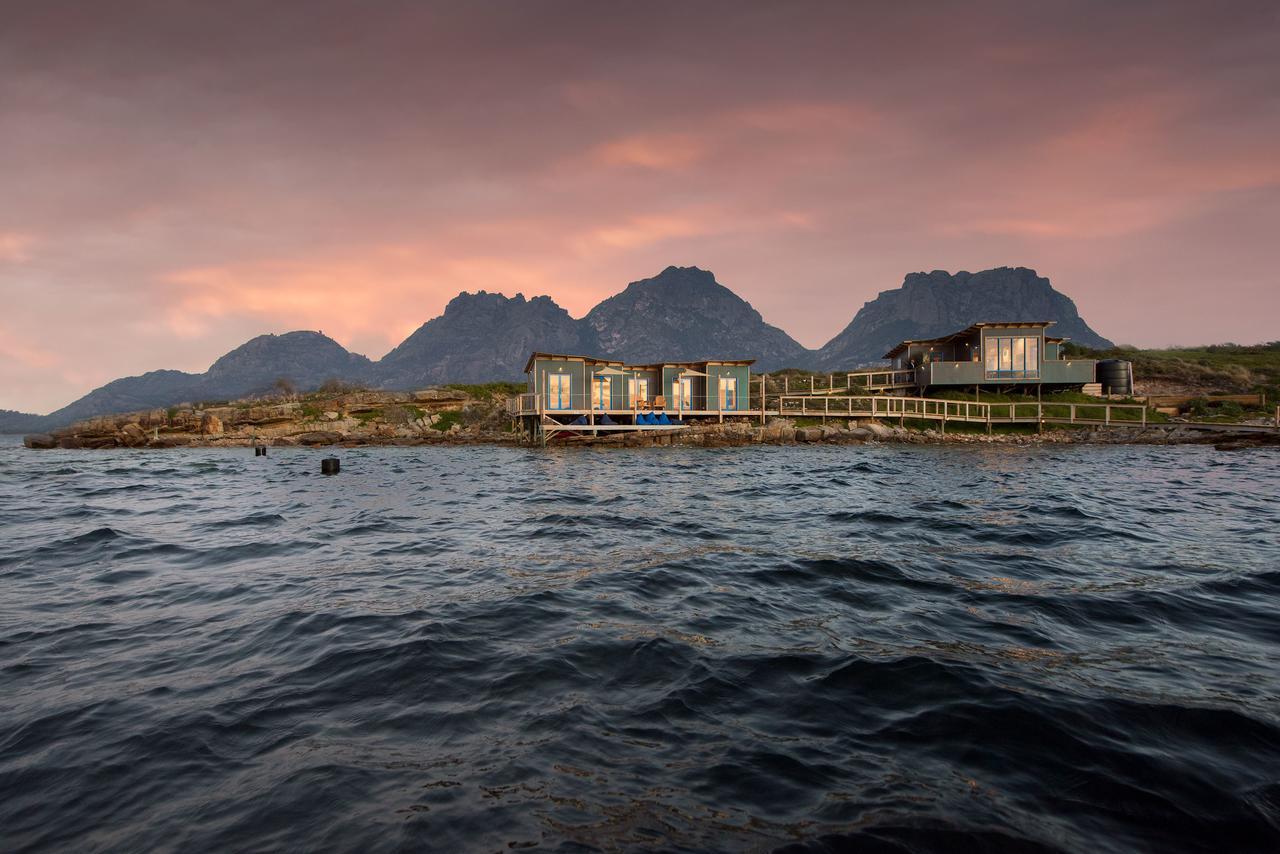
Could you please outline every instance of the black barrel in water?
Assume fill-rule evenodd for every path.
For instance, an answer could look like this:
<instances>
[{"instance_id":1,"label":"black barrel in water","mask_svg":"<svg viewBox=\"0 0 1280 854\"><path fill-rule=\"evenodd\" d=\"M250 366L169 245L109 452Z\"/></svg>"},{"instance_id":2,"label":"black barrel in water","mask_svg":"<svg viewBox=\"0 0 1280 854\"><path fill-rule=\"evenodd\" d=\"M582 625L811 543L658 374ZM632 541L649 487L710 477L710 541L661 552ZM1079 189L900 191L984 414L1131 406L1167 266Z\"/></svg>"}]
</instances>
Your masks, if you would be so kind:
<instances>
[{"instance_id":1,"label":"black barrel in water","mask_svg":"<svg viewBox=\"0 0 1280 854\"><path fill-rule=\"evenodd\" d=\"M1132 363L1126 360L1110 359L1097 362L1097 379L1104 394L1133 395L1132 371Z\"/></svg>"},{"instance_id":2,"label":"black barrel in water","mask_svg":"<svg viewBox=\"0 0 1280 854\"><path fill-rule=\"evenodd\" d=\"M322 460L321 470L322 474L329 475L337 474L340 470L340 462L338 458L329 457Z\"/></svg>"}]
</instances>

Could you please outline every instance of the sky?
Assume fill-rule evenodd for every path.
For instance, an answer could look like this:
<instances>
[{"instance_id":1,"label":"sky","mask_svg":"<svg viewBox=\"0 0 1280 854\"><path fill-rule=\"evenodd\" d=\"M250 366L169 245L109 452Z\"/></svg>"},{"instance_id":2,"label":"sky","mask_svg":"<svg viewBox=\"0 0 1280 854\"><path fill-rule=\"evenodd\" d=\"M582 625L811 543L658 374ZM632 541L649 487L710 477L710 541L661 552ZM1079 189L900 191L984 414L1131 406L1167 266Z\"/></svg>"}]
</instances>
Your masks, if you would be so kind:
<instances>
[{"instance_id":1,"label":"sky","mask_svg":"<svg viewBox=\"0 0 1280 854\"><path fill-rule=\"evenodd\" d=\"M804 345L817 348L842 329L864 303L913 272L1025 265L1050 278L1101 335L1140 346L1278 340L1280 327L1280 4L1273 2L866 3L769 2L248 2L0 0L0 408L46 413L114 378L164 367L198 371L254 334L319 329L353 350L378 359L462 290L549 295L578 318L601 299L672 264L704 267Z\"/></svg>"}]
</instances>

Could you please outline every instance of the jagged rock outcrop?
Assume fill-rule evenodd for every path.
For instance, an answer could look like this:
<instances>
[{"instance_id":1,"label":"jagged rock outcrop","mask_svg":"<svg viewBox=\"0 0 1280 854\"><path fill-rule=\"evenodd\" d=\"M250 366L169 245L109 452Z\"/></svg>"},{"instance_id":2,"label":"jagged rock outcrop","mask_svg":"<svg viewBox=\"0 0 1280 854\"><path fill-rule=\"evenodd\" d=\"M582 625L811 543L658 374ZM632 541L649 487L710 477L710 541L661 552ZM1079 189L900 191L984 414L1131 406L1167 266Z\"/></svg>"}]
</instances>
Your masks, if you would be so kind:
<instances>
[{"instance_id":1,"label":"jagged rock outcrop","mask_svg":"<svg viewBox=\"0 0 1280 854\"><path fill-rule=\"evenodd\" d=\"M621 293L602 301L583 318L597 342L596 351L625 361L643 363L671 360L694 360L706 358L756 359L756 370L772 370L784 367L803 367L813 361L812 353L778 328L767 324L751 305L715 279L713 273L694 267L670 267L651 278L633 282Z\"/></svg>"},{"instance_id":2,"label":"jagged rock outcrop","mask_svg":"<svg viewBox=\"0 0 1280 854\"><path fill-rule=\"evenodd\" d=\"M848 326L817 352L817 359L820 370L837 370L879 360L891 347L903 340L940 336L980 321L1021 320L1054 320L1051 334L1066 337L1083 346L1104 348L1114 345L1094 332L1081 318L1072 299L1053 289L1048 279L1025 267L1002 267L977 273L936 271L908 274L900 288L883 292L862 307Z\"/></svg>"},{"instance_id":3,"label":"jagged rock outcrop","mask_svg":"<svg viewBox=\"0 0 1280 854\"><path fill-rule=\"evenodd\" d=\"M451 300L442 315L425 323L377 364L377 384L383 388L405 388L443 382L468 383L520 379L530 352L536 350L564 353L594 352L594 347L585 327L549 297L540 296L527 300L521 293L510 299L501 294L482 291L474 294L463 293Z\"/></svg>"}]
</instances>

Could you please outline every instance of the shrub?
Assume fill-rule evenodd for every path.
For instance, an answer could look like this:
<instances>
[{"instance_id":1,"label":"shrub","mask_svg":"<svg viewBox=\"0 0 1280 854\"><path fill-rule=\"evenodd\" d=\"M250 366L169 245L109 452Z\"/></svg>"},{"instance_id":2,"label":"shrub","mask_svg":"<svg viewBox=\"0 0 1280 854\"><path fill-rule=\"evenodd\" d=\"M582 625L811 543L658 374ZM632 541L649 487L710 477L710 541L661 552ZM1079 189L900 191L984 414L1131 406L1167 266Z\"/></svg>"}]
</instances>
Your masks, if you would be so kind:
<instances>
[{"instance_id":1,"label":"shrub","mask_svg":"<svg viewBox=\"0 0 1280 854\"><path fill-rule=\"evenodd\" d=\"M450 410L439 413L439 419L430 427L443 432L448 430L455 424L460 424L462 420L462 413L454 410Z\"/></svg>"}]
</instances>

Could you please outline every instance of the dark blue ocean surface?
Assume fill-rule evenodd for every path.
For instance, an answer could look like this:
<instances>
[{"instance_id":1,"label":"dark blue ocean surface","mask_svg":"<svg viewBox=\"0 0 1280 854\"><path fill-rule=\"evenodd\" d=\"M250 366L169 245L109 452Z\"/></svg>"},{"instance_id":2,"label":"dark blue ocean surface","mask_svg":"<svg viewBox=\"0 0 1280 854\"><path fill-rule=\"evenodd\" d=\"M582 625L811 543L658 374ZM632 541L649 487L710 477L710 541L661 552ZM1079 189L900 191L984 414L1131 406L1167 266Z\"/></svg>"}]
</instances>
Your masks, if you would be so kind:
<instances>
[{"instance_id":1,"label":"dark blue ocean surface","mask_svg":"<svg viewBox=\"0 0 1280 854\"><path fill-rule=\"evenodd\" d=\"M0 850L557 850L1274 851L1280 848L1280 453L1132 447L758 447L716 450L343 449L340 476L319 476L320 453L292 449L113 452L25 451L7 437L0 446Z\"/></svg>"}]
</instances>

